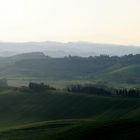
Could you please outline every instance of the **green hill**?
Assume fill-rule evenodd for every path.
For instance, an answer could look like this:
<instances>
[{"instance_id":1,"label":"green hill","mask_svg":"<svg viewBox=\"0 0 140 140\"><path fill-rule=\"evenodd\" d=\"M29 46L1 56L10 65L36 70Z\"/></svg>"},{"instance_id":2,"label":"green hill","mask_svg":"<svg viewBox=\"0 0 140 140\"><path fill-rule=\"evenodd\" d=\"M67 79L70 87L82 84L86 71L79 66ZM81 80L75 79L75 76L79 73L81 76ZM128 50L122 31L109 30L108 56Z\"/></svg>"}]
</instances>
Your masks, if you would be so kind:
<instances>
[{"instance_id":1,"label":"green hill","mask_svg":"<svg viewBox=\"0 0 140 140\"><path fill-rule=\"evenodd\" d=\"M42 93L38 93L26 91L26 92L20 89L10 88L8 89L1 90L0 95L0 139L3 140L42 140L46 139L53 140L60 140L65 139L69 140L72 139L76 140L93 138L96 139L102 139L109 140L107 139L116 140L129 140L140 137L139 133L140 129L140 123L139 119L140 115L140 98L124 97L111 97L90 95L86 94L72 93L67 93L60 91L50 91Z\"/></svg>"},{"instance_id":2,"label":"green hill","mask_svg":"<svg viewBox=\"0 0 140 140\"><path fill-rule=\"evenodd\" d=\"M84 119L86 120L64 120L54 121L42 122L31 124L25 125L18 127L1 131L0 135L0 139L3 140L44 140L48 139L49 140L72 140L70 139L77 140L83 140L88 139L93 140L91 139L98 140L136 140L140 138L139 132L140 130L140 121L128 120L122 120L110 122L101 122L95 121L88 119Z\"/></svg>"},{"instance_id":3,"label":"green hill","mask_svg":"<svg viewBox=\"0 0 140 140\"><path fill-rule=\"evenodd\" d=\"M55 58L51 58L46 56L41 53L32 53L28 54L22 54L20 55L7 58L0 58L0 78L14 79L19 81L25 79L29 82L32 78L33 79L48 81L59 81L58 83L65 81L62 85L67 81L72 81L72 83L77 81L81 81L85 82L87 81L100 84L105 84L109 86L113 86L117 85L126 86L124 85L132 86L134 87L139 86L140 82L140 71L140 56L139 54L135 55L128 55L120 57L114 56L110 57L108 56L86 57L88 58L77 57L73 57Z\"/></svg>"},{"instance_id":4,"label":"green hill","mask_svg":"<svg viewBox=\"0 0 140 140\"><path fill-rule=\"evenodd\" d=\"M139 65L134 65L120 66L122 67L118 66L117 68L117 66L109 68L108 70L96 76L98 77L96 77L97 81L99 81L106 82L111 85L112 83L117 84L123 85L124 84L128 84L129 86L131 85L135 85L135 87L138 87L140 78L139 79L140 75L140 65L138 64Z\"/></svg>"},{"instance_id":5,"label":"green hill","mask_svg":"<svg viewBox=\"0 0 140 140\"><path fill-rule=\"evenodd\" d=\"M12 83L21 83L23 79L27 80L23 83L27 83L31 80L46 81L50 82L51 81L56 83L54 84L62 83L59 85L63 86L67 82L73 83L77 81L84 82L82 83L91 82L99 84L104 84L110 86L115 86L122 87L120 86L134 87L138 87L140 83L140 71L140 56L139 54L135 55L128 55L120 57L116 56L111 56L113 57L101 55L103 56L89 57L86 58L82 57L70 57L72 56L61 58L53 58L46 56L42 53L37 52L35 53L23 54L7 58L0 58L0 78L6 78L10 80L12 79L17 80ZM59 82L54 82L57 81ZM13 85L15 84L10 84Z\"/></svg>"},{"instance_id":6,"label":"green hill","mask_svg":"<svg viewBox=\"0 0 140 140\"><path fill-rule=\"evenodd\" d=\"M1 92L0 97L0 126L1 128L9 126L14 126L29 123L44 121L50 120L67 119L85 118L102 119L108 119L129 118L134 118L132 117L139 118L140 116L140 111L139 113L140 105L140 100L136 98L114 97L95 96L93 95L65 93L61 92L43 93L38 93L22 92L18 90L17 91L9 89L10 90L5 90Z\"/></svg>"}]
</instances>

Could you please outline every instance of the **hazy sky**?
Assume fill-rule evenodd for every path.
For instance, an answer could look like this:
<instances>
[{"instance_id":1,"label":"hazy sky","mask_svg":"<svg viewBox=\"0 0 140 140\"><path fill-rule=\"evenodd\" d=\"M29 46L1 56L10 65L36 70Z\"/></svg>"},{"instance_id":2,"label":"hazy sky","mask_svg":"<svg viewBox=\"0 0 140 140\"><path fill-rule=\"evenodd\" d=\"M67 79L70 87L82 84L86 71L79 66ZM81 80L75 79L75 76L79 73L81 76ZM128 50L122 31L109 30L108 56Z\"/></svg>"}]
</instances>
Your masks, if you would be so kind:
<instances>
[{"instance_id":1,"label":"hazy sky","mask_svg":"<svg viewBox=\"0 0 140 140\"><path fill-rule=\"evenodd\" d=\"M71 41L87 41L103 43L110 43L133 44L140 44L140 0L0 0L0 41L48 41L60 41L64 42Z\"/></svg>"}]
</instances>

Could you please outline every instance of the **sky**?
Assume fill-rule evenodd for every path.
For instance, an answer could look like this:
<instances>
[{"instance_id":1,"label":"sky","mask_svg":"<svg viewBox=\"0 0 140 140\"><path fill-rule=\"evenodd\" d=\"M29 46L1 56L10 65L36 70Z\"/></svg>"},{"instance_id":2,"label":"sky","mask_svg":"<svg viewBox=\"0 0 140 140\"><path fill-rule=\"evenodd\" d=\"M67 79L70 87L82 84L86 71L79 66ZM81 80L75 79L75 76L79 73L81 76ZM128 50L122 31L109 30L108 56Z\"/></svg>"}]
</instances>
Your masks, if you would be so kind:
<instances>
[{"instance_id":1,"label":"sky","mask_svg":"<svg viewBox=\"0 0 140 140\"><path fill-rule=\"evenodd\" d=\"M83 41L103 43L125 44L134 45L140 45L140 0L0 0L0 41L9 42L17 42L40 41L57 41L64 42L79 41Z\"/></svg>"}]
</instances>

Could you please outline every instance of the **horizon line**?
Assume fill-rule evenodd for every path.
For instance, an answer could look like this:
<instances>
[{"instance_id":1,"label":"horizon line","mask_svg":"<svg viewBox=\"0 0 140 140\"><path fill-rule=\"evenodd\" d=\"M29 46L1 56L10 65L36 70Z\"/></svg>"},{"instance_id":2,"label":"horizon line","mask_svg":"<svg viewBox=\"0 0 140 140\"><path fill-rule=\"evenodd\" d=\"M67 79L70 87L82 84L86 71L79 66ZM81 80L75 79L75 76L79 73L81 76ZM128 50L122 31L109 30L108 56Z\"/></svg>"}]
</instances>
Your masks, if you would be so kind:
<instances>
[{"instance_id":1,"label":"horizon line","mask_svg":"<svg viewBox=\"0 0 140 140\"><path fill-rule=\"evenodd\" d=\"M79 41L81 40L77 41L79 40L75 41L59 41L49 40L51 41L47 40L43 40L41 41L0 41L0 43L5 43L14 44L18 43L16 44L32 43L55 43L64 44L77 43L81 43L92 44L103 45L107 45L122 46L127 46L136 47L140 47L140 45L132 44L125 44L121 43L123 44L119 43L110 43L112 42L108 43L110 42L106 43L100 42L84 41Z\"/></svg>"}]
</instances>

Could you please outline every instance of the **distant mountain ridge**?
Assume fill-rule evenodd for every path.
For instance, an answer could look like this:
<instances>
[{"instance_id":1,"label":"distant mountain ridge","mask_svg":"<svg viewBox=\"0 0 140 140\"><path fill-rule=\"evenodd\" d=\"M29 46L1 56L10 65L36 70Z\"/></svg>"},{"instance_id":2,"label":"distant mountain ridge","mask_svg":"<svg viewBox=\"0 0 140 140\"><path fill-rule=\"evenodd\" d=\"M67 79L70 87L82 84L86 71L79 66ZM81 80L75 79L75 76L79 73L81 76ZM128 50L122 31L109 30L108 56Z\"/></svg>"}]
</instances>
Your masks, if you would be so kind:
<instances>
[{"instance_id":1,"label":"distant mountain ridge","mask_svg":"<svg viewBox=\"0 0 140 140\"><path fill-rule=\"evenodd\" d=\"M33 52L43 52L45 55L53 57L63 57L71 55L72 56L80 56L84 57L93 56L97 56L101 54L105 54L113 56L114 55L120 56L128 54L135 54L140 53L140 47L138 46L126 46L122 45L104 44L93 43L83 42L71 42L67 43L53 42L36 42L18 43L7 43L1 42L0 44L0 48L1 52L0 53L0 57L5 57L12 56L17 54Z\"/></svg>"}]
</instances>

